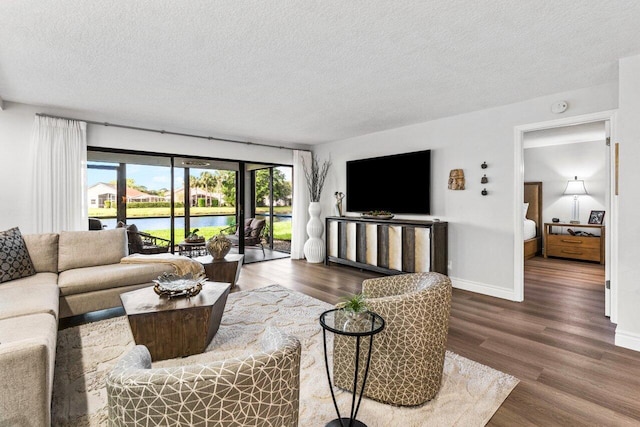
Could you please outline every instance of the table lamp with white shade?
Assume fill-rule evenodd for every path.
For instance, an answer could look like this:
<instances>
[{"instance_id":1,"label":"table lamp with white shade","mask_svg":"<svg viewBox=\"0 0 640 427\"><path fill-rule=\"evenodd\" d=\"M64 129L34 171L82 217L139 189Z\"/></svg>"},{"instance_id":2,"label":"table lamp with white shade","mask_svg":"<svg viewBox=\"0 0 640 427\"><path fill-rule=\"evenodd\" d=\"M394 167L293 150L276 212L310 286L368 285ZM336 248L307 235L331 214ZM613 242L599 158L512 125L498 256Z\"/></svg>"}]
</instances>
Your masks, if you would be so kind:
<instances>
[{"instance_id":1,"label":"table lamp with white shade","mask_svg":"<svg viewBox=\"0 0 640 427\"><path fill-rule=\"evenodd\" d=\"M579 215L579 202L578 197L582 195L587 195L588 193L585 187L583 180L578 180L576 175L574 180L569 180L565 189L563 195L573 195L574 197L570 223L573 224L580 224Z\"/></svg>"}]
</instances>

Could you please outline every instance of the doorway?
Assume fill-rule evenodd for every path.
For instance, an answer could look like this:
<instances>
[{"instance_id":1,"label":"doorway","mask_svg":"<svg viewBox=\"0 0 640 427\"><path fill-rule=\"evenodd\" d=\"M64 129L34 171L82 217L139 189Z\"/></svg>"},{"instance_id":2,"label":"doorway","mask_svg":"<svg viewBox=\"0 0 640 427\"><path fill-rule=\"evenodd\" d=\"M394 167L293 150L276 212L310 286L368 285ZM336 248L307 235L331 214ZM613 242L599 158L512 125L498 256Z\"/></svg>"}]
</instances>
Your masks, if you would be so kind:
<instances>
[{"instance_id":1,"label":"doorway","mask_svg":"<svg viewBox=\"0 0 640 427\"><path fill-rule=\"evenodd\" d=\"M516 149L516 161L515 188L518 219L515 224L515 238L514 252L516 257L514 267L515 293L519 301L524 301L524 252L522 243L524 239L524 226L522 222L522 202L524 195L524 182L533 175L525 170L525 150L534 147L539 157L544 155L545 145L552 148L562 141L564 146L555 152L564 152L565 159L573 152L576 157L581 157L580 151L597 150L595 140L600 139L601 154L604 159L600 159L603 171L589 170L589 162L566 162L569 169L579 169L574 172L563 170L561 161L554 159L552 168L557 170L546 170L547 176L557 175L555 180L551 180L546 192L545 203L545 214L542 220L541 232L544 233L544 222L550 223L553 217L568 222L572 212L572 197L562 196L569 181L574 179L576 175L589 175L593 178L591 185L598 197L585 196L579 203L580 223L587 224L591 211L606 211L606 234L604 249L605 277L605 314L612 322L616 323L616 267L614 263L616 259L617 223L616 199L614 194L615 182L615 144L612 143L615 129L615 111L605 112L516 127L515 131ZM582 131L587 130L601 129L600 137L591 139L591 146L580 146L578 142L588 140ZM533 136L540 137L532 145ZM583 229L575 228L580 233Z\"/></svg>"}]
</instances>

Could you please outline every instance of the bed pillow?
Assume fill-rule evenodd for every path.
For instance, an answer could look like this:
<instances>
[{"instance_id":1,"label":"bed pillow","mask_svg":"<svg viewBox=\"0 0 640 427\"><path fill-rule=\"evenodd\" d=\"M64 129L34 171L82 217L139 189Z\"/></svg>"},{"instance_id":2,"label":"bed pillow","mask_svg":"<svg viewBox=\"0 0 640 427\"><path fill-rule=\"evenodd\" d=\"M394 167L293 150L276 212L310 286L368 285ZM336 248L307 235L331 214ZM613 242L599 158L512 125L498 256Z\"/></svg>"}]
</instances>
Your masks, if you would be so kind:
<instances>
[{"instance_id":1,"label":"bed pillow","mask_svg":"<svg viewBox=\"0 0 640 427\"><path fill-rule=\"evenodd\" d=\"M0 283L35 275L36 271L32 262L24 240L18 227L15 227L8 230L0 232Z\"/></svg>"},{"instance_id":2,"label":"bed pillow","mask_svg":"<svg viewBox=\"0 0 640 427\"><path fill-rule=\"evenodd\" d=\"M523 206L523 216L525 220L527 218L527 214L529 205L529 203L524 203Z\"/></svg>"}]
</instances>

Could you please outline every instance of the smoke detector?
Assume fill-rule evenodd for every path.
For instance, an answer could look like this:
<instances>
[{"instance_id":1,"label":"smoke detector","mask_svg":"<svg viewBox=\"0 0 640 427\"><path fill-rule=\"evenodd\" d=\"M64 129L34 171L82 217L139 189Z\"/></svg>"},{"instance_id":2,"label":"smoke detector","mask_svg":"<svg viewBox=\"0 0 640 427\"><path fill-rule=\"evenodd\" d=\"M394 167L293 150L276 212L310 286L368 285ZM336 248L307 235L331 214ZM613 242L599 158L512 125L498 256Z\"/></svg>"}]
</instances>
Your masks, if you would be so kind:
<instances>
[{"instance_id":1,"label":"smoke detector","mask_svg":"<svg viewBox=\"0 0 640 427\"><path fill-rule=\"evenodd\" d=\"M559 114L565 112L568 108L568 102L566 101L560 101L551 105L551 111L556 114Z\"/></svg>"}]
</instances>

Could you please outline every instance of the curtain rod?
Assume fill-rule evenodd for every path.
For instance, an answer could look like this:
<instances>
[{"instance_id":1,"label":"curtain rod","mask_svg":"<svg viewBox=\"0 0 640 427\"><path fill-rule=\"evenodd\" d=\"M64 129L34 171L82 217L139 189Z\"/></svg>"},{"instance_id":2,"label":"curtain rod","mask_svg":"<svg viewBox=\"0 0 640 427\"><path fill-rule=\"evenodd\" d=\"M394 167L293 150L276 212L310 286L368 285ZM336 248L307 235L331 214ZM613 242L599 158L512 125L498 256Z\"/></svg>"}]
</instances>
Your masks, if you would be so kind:
<instances>
[{"instance_id":1,"label":"curtain rod","mask_svg":"<svg viewBox=\"0 0 640 427\"><path fill-rule=\"evenodd\" d=\"M40 113L36 113L36 116L60 119L80 121L90 124L98 125L102 125L106 127L114 127L149 132L172 135L219 141L267 147L273 148L304 151L311 152L311 150L293 148L282 146L278 146L260 143L238 140L221 138L169 131L147 128L125 125L117 124L106 122L100 122L52 115Z\"/></svg>"}]
</instances>

